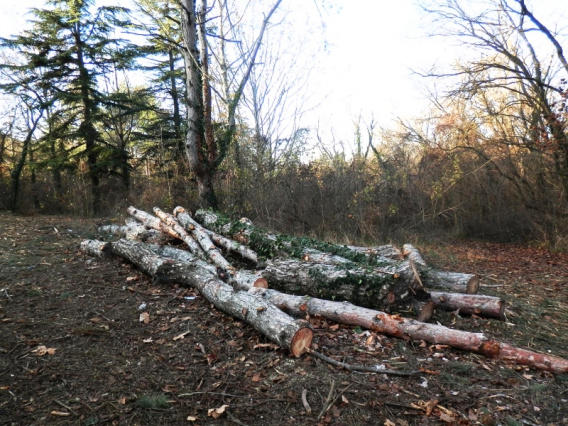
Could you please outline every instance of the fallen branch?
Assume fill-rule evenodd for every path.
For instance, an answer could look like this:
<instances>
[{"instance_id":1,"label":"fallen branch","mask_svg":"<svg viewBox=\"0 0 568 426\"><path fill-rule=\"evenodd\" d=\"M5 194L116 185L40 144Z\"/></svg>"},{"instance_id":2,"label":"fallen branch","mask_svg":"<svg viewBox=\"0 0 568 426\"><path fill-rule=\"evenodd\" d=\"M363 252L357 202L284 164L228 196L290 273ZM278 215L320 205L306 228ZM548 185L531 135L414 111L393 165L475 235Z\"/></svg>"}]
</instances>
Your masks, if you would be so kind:
<instances>
[{"instance_id":1,"label":"fallen branch","mask_svg":"<svg viewBox=\"0 0 568 426\"><path fill-rule=\"evenodd\" d=\"M421 374L421 371L406 371L394 370L386 369L384 365L380 364L372 365L373 366L354 364L350 364L336 360L321 353L314 350L309 350L308 353L313 356L326 362L338 367L343 368L350 371L367 372L376 373L399 376L411 376Z\"/></svg>"}]
</instances>

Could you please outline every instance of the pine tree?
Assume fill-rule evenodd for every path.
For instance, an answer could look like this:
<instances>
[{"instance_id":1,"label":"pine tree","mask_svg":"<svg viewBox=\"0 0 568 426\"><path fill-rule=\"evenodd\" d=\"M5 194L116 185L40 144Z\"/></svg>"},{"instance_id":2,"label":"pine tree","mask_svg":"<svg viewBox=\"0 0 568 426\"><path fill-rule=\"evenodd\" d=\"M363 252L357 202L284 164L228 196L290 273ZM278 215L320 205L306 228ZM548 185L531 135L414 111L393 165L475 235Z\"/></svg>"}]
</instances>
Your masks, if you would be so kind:
<instances>
[{"instance_id":1,"label":"pine tree","mask_svg":"<svg viewBox=\"0 0 568 426\"><path fill-rule=\"evenodd\" d=\"M95 8L93 0L49 0L47 9L33 9L32 29L11 39L2 40L3 46L11 48L25 58L24 66L31 70L42 70L38 83L55 96L49 102L54 114L56 109L59 116L65 115L64 124L69 137L81 142L81 154L85 157L91 190L90 211L95 214L99 212L101 207L100 181L101 171L99 160L101 153L105 148L100 134L97 130L96 123L100 118L101 106L109 101L108 96L100 90L99 85L102 76L114 69L124 69L130 66L133 60L139 52L126 40L114 37L116 30L130 25L125 7L103 7Z\"/></svg>"}]
</instances>

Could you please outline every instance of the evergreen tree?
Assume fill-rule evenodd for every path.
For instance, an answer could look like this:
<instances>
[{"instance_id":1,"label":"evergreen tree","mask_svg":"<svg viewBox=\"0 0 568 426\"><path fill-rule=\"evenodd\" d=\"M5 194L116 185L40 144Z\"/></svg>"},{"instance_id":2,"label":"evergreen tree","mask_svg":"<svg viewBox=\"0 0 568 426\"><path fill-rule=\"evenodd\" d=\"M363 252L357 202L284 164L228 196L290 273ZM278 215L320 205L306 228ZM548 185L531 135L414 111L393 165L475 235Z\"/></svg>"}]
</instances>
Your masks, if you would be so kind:
<instances>
[{"instance_id":1,"label":"evergreen tree","mask_svg":"<svg viewBox=\"0 0 568 426\"><path fill-rule=\"evenodd\" d=\"M100 212L100 189L101 167L99 160L104 147L101 136L97 130L96 123L100 118L101 106L110 101L107 95L99 89L100 77L116 68L124 69L130 66L133 60L139 52L126 40L114 37L118 28L130 26L126 9L121 7L103 7L95 8L93 0L49 0L47 9L33 9L34 18L31 29L16 37L2 40L3 47L8 47L21 54L26 59L23 66L31 70L42 69L38 84L55 95L49 103L66 117L63 121L68 135L81 143L81 154L85 157L91 190L90 210L93 214Z\"/></svg>"}]
</instances>

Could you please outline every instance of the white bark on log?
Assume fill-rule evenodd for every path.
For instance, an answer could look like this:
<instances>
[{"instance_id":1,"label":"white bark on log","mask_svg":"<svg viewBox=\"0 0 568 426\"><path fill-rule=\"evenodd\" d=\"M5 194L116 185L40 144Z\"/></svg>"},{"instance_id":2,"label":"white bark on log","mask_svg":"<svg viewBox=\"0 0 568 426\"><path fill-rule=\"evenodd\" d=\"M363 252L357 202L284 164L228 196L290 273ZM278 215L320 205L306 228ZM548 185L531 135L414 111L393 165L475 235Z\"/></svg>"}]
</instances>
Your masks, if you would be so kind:
<instances>
[{"instance_id":1,"label":"white bark on log","mask_svg":"<svg viewBox=\"0 0 568 426\"><path fill-rule=\"evenodd\" d=\"M182 263L157 255L146 248L144 244L126 240L121 240L110 244L113 253L128 260L150 276L164 282L176 282L183 285L190 286L198 290L202 296L220 310L234 317L247 323L281 347L288 349L294 356L299 357L308 350L311 344L313 333L306 321L294 319L261 297L244 291L237 291L222 281L213 273L195 263L189 264ZM87 247L101 247L105 245L100 242L90 242L81 245Z\"/></svg>"},{"instance_id":2,"label":"white bark on log","mask_svg":"<svg viewBox=\"0 0 568 426\"><path fill-rule=\"evenodd\" d=\"M227 261L211 240L203 227L192 219L182 206L174 208L174 215L180 224L186 231L190 232L193 237L199 244L208 257L211 259L214 264L233 275L236 269Z\"/></svg>"},{"instance_id":3,"label":"white bark on log","mask_svg":"<svg viewBox=\"0 0 568 426\"><path fill-rule=\"evenodd\" d=\"M404 244L402 250L403 257L412 261L417 265L421 266L422 267L426 267L427 265L419 251L413 245L409 244Z\"/></svg>"},{"instance_id":4,"label":"white bark on log","mask_svg":"<svg viewBox=\"0 0 568 426\"><path fill-rule=\"evenodd\" d=\"M429 296L415 279L414 274L408 263L400 265L398 269L385 272L369 268L347 268L329 264L299 261L294 259L268 261L262 275L268 282L269 287L295 294L305 294L315 297L350 301L364 306L383 309L395 308L409 305L415 298L427 300Z\"/></svg>"},{"instance_id":5,"label":"white bark on log","mask_svg":"<svg viewBox=\"0 0 568 426\"><path fill-rule=\"evenodd\" d=\"M456 292L466 292L470 294L476 293L479 286L479 280L475 275L455 272L448 272L427 268L422 257L416 248L409 244L405 244L404 251L408 258L413 261L425 287L438 288ZM255 228L258 238L265 246L274 243L274 251L276 255L283 251L284 255L292 253L296 256L314 262L330 263L338 265L342 264L353 263L353 261L344 257L320 251L309 247L305 247L299 250L293 248L291 242L280 239L275 235ZM249 244L253 231L248 221L243 220L238 223L228 223L220 225L218 216L214 213L204 210L198 210L194 216L205 226L212 228L225 235L235 239L245 244ZM389 271L391 267L397 268L402 261L380 256L374 258L367 256L381 269ZM355 248L354 253L359 255L364 254L365 248ZM380 246L376 248L385 247L388 251L391 246ZM351 250L352 245L344 247Z\"/></svg>"},{"instance_id":6,"label":"white bark on log","mask_svg":"<svg viewBox=\"0 0 568 426\"><path fill-rule=\"evenodd\" d=\"M474 314L489 317L504 319L504 313L505 305L503 300L497 297L482 295L455 293L439 292L430 292L431 299L435 305L444 309L454 311L459 310L459 313L468 314Z\"/></svg>"},{"instance_id":7,"label":"white bark on log","mask_svg":"<svg viewBox=\"0 0 568 426\"><path fill-rule=\"evenodd\" d=\"M568 360L554 356L530 351L490 339L482 333L476 333L457 330L439 325L425 323L354 305L348 302L337 302L306 296L295 296L282 293L272 289L257 289L248 290L254 294L262 296L278 307L293 315L302 316L308 314L312 316L319 315L325 318L339 323L362 327L380 333L404 339L423 340L429 343L447 345L455 348L478 353L490 357L530 366L537 369L560 373L568 373Z\"/></svg>"},{"instance_id":8,"label":"white bark on log","mask_svg":"<svg viewBox=\"0 0 568 426\"><path fill-rule=\"evenodd\" d=\"M187 232L182 225L178 223L174 216L168 213L164 212L160 209L156 207L153 208L154 213L159 219L164 227L169 228L179 235L179 239L180 239L185 243L192 253L201 258L206 258L205 254L196 240L190 235Z\"/></svg>"},{"instance_id":9,"label":"white bark on log","mask_svg":"<svg viewBox=\"0 0 568 426\"><path fill-rule=\"evenodd\" d=\"M100 233L110 234L132 240L136 240L155 243L166 243L170 238L160 231L153 229L147 229L143 224L133 220L129 221L127 220L125 225L114 225L116 224L98 226L97 231Z\"/></svg>"},{"instance_id":10,"label":"white bark on log","mask_svg":"<svg viewBox=\"0 0 568 426\"><path fill-rule=\"evenodd\" d=\"M391 259L396 260L403 260L403 256L400 250L392 245L387 245L367 247L355 246L348 245L347 248L355 252L363 254L369 257L382 257Z\"/></svg>"},{"instance_id":11,"label":"white bark on log","mask_svg":"<svg viewBox=\"0 0 568 426\"><path fill-rule=\"evenodd\" d=\"M163 246L155 244L146 244L145 247L157 255L169 258L176 261L189 264L194 263L214 274L218 274L218 270L214 265L210 264L203 260L199 259L187 251L168 246ZM247 290L254 287L268 288L267 280L263 278L260 272L245 270L237 270L232 277L228 277L227 282L238 289L245 289Z\"/></svg>"},{"instance_id":12,"label":"white bark on log","mask_svg":"<svg viewBox=\"0 0 568 426\"><path fill-rule=\"evenodd\" d=\"M422 269L421 273L424 285L427 287L431 287L447 289L456 292L461 292L469 294L476 294L479 289L479 279L476 275L465 273L444 271L427 268L428 269Z\"/></svg>"},{"instance_id":13,"label":"white bark on log","mask_svg":"<svg viewBox=\"0 0 568 426\"><path fill-rule=\"evenodd\" d=\"M103 257L109 254L111 250L110 247L110 243L98 240L83 240L80 245L80 250L85 253L91 256L96 257Z\"/></svg>"}]
</instances>

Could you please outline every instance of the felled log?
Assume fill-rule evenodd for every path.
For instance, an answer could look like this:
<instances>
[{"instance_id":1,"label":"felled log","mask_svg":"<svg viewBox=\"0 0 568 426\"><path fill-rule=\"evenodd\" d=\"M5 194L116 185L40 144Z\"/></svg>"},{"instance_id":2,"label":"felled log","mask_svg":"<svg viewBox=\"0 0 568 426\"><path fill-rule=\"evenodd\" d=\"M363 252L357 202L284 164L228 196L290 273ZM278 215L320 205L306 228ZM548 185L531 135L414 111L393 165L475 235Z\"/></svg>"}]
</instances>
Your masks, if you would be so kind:
<instances>
[{"instance_id":1,"label":"felled log","mask_svg":"<svg viewBox=\"0 0 568 426\"><path fill-rule=\"evenodd\" d=\"M156 254L183 263L194 263L214 274L219 275L219 271L214 265L210 264L205 261L198 258L187 251L173 247L154 244L145 244L144 247ZM248 289L254 287L268 288L267 280L262 277L261 272L239 269L231 276L224 277L229 284L238 289Z\"/></svg>"},{"instance_id":2,"label":"felled log","mask_svg":"<svg viewBox=\"0 0 568 426\"><path fill-rule=\"evenodd\" d=\"M178 206L174 211L174 214L182 227L191 234L214 264L232 274L234 273L234 268L224 257L211 240L201 225L194 221L184 209Z\"/></svg>"},{"instance_id":3,"label":"felled log","mask_svg":"<svg viewBox=\"0 0 568 426\"><path fill-rule=\"evenodd\" d=\"M429 300L429 296L415 279L414 274L409 265L401 264L399 268L389 273L358 267L347 268L329 264L301 261L294 259L277 260L268 261L262 275L268 282L269 287L293 294L306 294L311 296L339 300L346 300L363 306L384 309L393 309L408 305L415 299Z\"/></svg>"},{"instance_id":4,"label":"felled log","mask_svg":"<svg viewBox=\"0 0 568 426\"><path fill-rule=\"evenodd\" d=\"M430 296L435 305L444 309L454 311L458 311L462 314L474 314L486 317L491 317L500 319L504 319L504 312L505 306L504 301L500 298L491 296L471 294L437 292L431 291Z\"/></svg>"},{"instance_id":5,"label":"felled log","mask_svg":"<svg viewBox=\"0 0 568 426\"><path fill-rule=\"evenodd\" d=\"M92 242L82 243L81 247L85 247L88 254L93 254L93 249L98 247L105 251L110 249L113 253L126 259L137 266L142 271L163 282L173 282L192 287L199 291L202 296L220 310L234 317L247 323L281 347L288 349L294 356L299 357L309 349L313 336L313 332L306 321L295 319L286 314L272 304L261 297L245 291L237 291L221 280L210 271L194 263L190 264L178 262L158 255L147 249L143 244L127 240L121 240L112 243Z\"/></svg>"},{"instance_id":6,"label":"felled log","mask_svg":"<svg viewBox=\"0 0 568 426\"><path fill-rule=\"evenodd\" d=\"M206 232L214 243L220 247L224 248L225 250L233 252L238 254L245 259L257 265L259 264L258 254L248 247L233 240L225 237L210 230L204 228Z\"/></svg>"},{"instance_id":7,"label":"felled log","mask_svg":"<svg viewBox=\"0 0 568 426\"><path fill-rule=\"evenodd\" d=\"M125 225L118 225L114 224L98 226L97 230L99 233L110 234L128 239L156 243L166 243L169 239L165 234L154 229L147 229L144 225L137 221L127 219Z\"/></svg>"},{"instance_id":8,"label":"felled log","mask_svg":"<svg viewBox=\"0 0 568 426\"><path fill-rule=\"evenodd\" d=\"M423 282L426 287L436 288L449 290L453 292L461 292L469 294L477 294L479 287L479 278L473 274L443 271L429 268L422 268L420 272Z\"/></svg>"},{"instance_id":9,"label":"felled log","mask_svg":"<svg viewBox=\"0 0 568 426\"><path fill-rule=\"evenodd\" d=\"M204 226L212 229L216 232L248 245L258 253L268 258L285 255L314 262L338 264L355 263L369 264L381 268L392 266L397 267L402 261L382 256L370 256L361 248L331 244L303 238L275 235L253 226L247 221L233 221L221 220L218 214L205 210L198 210L195 214L195 218ZM422 257L416 248L408 244L403 246L405 254L416 266L423 284L428 288L436 288L456 292L476 293L479 287L479 281L476 275L456 272L441 271L427 267ZM391 251L397 250L391 246L379 246Z\"/></svg>"},{"instance_id":10,"label":"felled log","mask_svg":"<svg viewBox=\"0 0 568 426\"><path fill-rule=\"evenodd\" d=\"M530 351L491 339L482 333L475 333L452 329L444 326L425 323L375 310L357 306L347 302L338 302L306 296L296 296L287 294L271 289L257 289L248 290L254 294L262 296L276 306L292 315L303 316L307 314L313 316L317 315L339 323L362 327L380 333L404 339L421 340L434 344L446 345L459 349L479 353L491 358L495 358L529 366L537 369L549 371L556 373L568 373L568 360L554 356Z\"/></svg>"},{"instance_id":11,"label":"felled log","mask_svg":"<svg viewBox=\"0 0 568 426\"><path fill-rule=\"evenodd\" d=\"M177 227L173 227L156 217L142 210L137 209L131 206L127 210L128 213L149 228L155 229L164 233L169 236L183 241L194 254L201 258L205 258L205 255L196 241L190 236L185 231L181 226Z\"/></svg>"},{"instance_id":12,"label":"felled log","mask_svg":"<svg viewBox=\"0 0 568 426\"><path fill-rule=\"evenodd\" d=\"M167 213L156 207L154 207L153 212L161 221L164 224L175 231L179 235L181 240L188 246L191 252L201 258L206 258L207 256L200 245L186 230L176 219L173 215ZM223 269L230 268L229 264L225 262Z\"/></svg>"}]
</instances>

